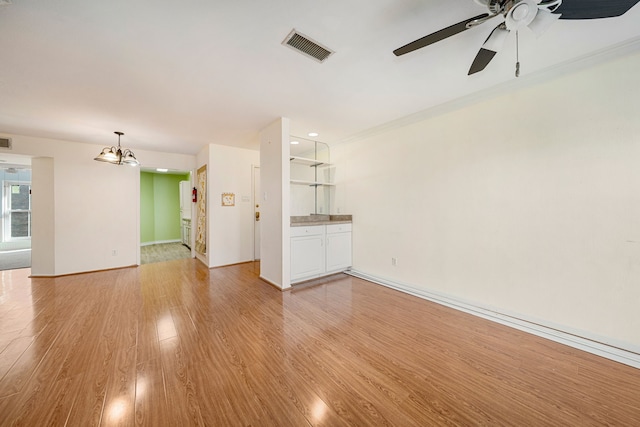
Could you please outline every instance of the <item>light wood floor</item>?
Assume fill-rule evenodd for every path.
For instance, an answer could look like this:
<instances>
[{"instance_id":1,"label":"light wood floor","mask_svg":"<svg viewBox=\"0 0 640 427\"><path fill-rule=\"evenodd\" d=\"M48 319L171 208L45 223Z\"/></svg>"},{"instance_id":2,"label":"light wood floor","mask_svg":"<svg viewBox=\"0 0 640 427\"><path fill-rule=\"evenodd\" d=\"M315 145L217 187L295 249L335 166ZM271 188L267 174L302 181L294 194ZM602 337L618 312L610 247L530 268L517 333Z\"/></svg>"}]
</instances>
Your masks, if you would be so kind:
<instances>
[{"instance_id":1,"label":"light wood floor","mask_svg":"<svg viewBox=\"0 0 640 427\"><path fill-rule=\"evenodd\" d=\"M325 283L281 292L257 278L257 264L252 263L210 270L194 259L186 259L119 270L48 279L27 279L28 270L0 272L0 425L38 426L146 425L151 426L368 426L497 425L538 426L640 425L640 370L617 363L348 276L340 276Z\"/></svg>"}]
</instances>

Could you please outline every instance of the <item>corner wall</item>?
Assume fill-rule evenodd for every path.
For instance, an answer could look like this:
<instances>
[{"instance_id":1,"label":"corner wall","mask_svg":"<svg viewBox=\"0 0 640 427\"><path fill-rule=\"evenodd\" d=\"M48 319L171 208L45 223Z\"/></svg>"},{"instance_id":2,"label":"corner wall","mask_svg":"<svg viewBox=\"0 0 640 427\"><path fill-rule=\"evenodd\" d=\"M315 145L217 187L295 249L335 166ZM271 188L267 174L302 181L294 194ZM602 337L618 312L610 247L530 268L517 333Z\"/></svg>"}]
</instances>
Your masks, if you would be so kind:
<instances>
[{"instance_id":1,"label":"corner wall","mask_svg":"<svg viewBox=\"0 0 640 427\"><path fill-rule=\"evenodd\" d=\"M353 270L426 293L442 295L499 313L517 317L640 354L640 285L640 119L640 87L637 83L640 54L635 54L426 120L332 148L332 158L344 166L337 209L353 214ZM397 267L391 264L391 257L397 258Z\"/></svg>"},{"instance_id":2,"label":"corner wall","mask_svg":"<svg viewBox=\"0 0 640 427\"><path fill-rule=\"evenodd\" d=\"M261 211L261 264L260 277L284 290L290 287L290 209L289 126L289 118L280 118L262 131L260 135L261 144L260 153Z\"/></svg>"},{"instance_id":3,"label":"corner wall","mask_svg":"<svg viewBox=\"0 0 640 427\"><path fill-rule=\"evenodd\" d=\"M47 157L32 158L32 237L31 272L34 276L51 274L55 269L55 228L53 210L55 202L55 188L53 176L54 165L53 158Z\"/></svg>"}]
</instances>

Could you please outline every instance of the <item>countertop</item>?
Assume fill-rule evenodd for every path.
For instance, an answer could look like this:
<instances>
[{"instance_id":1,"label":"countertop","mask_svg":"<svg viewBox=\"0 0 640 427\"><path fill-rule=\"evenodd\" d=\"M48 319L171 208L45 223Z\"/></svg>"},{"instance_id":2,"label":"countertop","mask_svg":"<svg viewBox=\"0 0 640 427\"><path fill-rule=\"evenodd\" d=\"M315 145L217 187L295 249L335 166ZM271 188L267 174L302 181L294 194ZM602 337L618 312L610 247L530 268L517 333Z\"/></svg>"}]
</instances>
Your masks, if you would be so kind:
<instances>
[{"instance_id":1,"label":"countertop","mask_svg":"<svg viewBox=\"0 0 640 427\"><path fill-rule=\"evenodd\" d=\"M341 224L352 223L352 215L317 215L313 214L308 216L290 216L290 227L309 226L322 225Z\"/></svg>"}]
</instances>

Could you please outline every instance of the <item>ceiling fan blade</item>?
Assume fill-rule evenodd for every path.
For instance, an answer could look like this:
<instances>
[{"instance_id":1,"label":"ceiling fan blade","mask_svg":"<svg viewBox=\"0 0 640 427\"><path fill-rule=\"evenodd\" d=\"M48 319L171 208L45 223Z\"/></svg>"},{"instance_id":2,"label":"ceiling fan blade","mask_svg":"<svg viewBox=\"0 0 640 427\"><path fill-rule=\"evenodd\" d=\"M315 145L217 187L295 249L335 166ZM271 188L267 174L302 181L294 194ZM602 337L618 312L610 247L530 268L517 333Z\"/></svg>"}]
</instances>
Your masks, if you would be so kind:
<instances>
[{"instance_id":1,"label":"ceiling fan blade","mask_svg":"<svg viewBox=\"0 0 640 427\"><path fill-rule=\"evenodd\" d=\"M534 20L527 26L531 29L538 38L545 32L559 19L560 19L561 15L552 13L546 10L539 9Z\"/></svg>"},{"instance_id":2,"label":"ceiling fan blade","mask_svg":"<svg viewBox=\"0 0 640 427\"><path fill-rule=\"evenodd\" d=\"M469 22L485 18L489 16L488 14L483 14L450 26L411 42L393 51L396 56L400 56L424 47L442 40L466 30Z\"/></svg>"},{"instance_id":3,"label":"ceiling fan blade","mask_svg":"<svg viewBox=\"0 0 640 427\"><path fill-rule=\"evenodd\" d=\"M597 19L621 16L637 4L640 0L563 0L562 3L553 13L563 14L560 19L566 20L585 19Z\"/></svg>"},{"instance_id":4,"label":"ceiling fan blade","mask_svg":"<svg viewBox=\"0 0 640 427\"><path fill-rule=\"evenodd\" d=\"M485 69L490 62L503 45L509 32L506 28L505 24L501 23L493 30L477 54L469 70L468 75L472 75Z\"/></svg>"}]
</instances>

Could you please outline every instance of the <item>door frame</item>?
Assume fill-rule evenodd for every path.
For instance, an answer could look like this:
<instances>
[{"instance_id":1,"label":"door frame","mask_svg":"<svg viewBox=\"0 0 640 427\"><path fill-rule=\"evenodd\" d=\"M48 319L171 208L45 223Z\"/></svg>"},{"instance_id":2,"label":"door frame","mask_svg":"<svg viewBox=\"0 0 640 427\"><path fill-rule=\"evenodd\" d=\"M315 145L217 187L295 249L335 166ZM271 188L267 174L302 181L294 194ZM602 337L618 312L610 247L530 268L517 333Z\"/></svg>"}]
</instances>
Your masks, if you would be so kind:
<instances>
[{"instance_id":1,"label":"door frame","mask_svg":"<svg viewBox=\"0 0 640 427\"><path fill-rule=\"evenodd\" d=\"M256 261L260 259L260 243L261 239L260 235L256 240L256 234L261 234L261 229L259 229L259 221L256 221L256 213L260 213L260 198L258 193L259 191L258 185L256 185L256 178L260 178L260 165L252 165L252 205L253 207L252 211L253 233L253 260Z\"/></svg>"}]
</instances>

